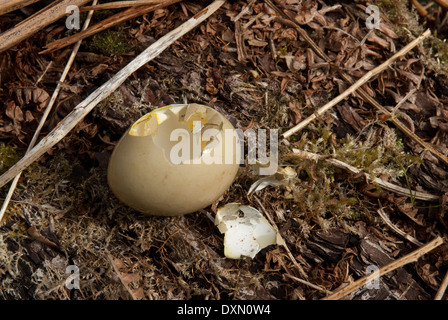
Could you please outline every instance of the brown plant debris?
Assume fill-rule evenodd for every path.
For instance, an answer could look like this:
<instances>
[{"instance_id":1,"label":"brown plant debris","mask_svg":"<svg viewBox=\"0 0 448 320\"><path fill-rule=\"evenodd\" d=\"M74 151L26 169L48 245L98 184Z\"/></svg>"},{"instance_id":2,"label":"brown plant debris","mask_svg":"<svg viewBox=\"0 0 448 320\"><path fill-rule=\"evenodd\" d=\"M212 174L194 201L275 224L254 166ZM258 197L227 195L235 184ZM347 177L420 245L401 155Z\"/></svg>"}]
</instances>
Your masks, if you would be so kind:
<instances>
[{"instance_id":1,"label":"brown plant debris","mask_svg":"<svg viewBox=\"0 0 448 320\"><path fill-rule=\"evenodd\" d=\"M376 30L366 27L368 1L264 0L227 1L214 13L123 79L69 130L24 170L0 226L0 300L21 299L219 299L282 299L286 300L331 298L372 300L393 299L447 299L448 249L446 245L448 225L448 166L444 160L448 154L448 53L445 40L448 36L448 21L443 0L427 6L425 1L374 1L382 19ZM65 28L66 10L55 4L68 1L0 0L0 40L0 73L0 181L25 154L71 54L70 40L84 39L37 140L57 131L74 109L114 77L146 49L193 17L201 18L212 1L150 1L142 7L129 6L127 1L101 3L97 11L91 1L79 1L82 24L89 10L94 10L89 33ZM259 164L241 165L238 177L229 190L211 206L182 217L144 216L120 203L108 189L106 173L108 160L116 143L133 122L153 109L175 103L204 103L224 114L235 127L242 129L279 129L279 170L270 176L258 176ZM258 209L283 238L285 245L264 247L253 259L231 260L224 257L223 236L213 223L217 208L234 201ZM397 59L388 60L430 28L430 34ZM297 131L281 135L310 117L315 118ZM362 78L386 61L391 62L372 77ZM0 204L8 193L9 183L0 186ZM361 78L365 80L355 92L346 91ZM79 275L79 288L69 281L74 272ZM336 99L338 103L324 112L317 111Z\"/></svg>"}]
</instances>

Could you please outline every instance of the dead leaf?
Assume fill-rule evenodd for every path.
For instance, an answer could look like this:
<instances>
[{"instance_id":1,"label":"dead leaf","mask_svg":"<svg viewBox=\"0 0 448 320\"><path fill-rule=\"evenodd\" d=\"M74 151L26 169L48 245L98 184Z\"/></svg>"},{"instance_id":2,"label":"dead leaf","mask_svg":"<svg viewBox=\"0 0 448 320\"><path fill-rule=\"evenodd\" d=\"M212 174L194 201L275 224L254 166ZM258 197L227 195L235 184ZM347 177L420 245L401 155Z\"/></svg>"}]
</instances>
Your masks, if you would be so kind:
<instances>
[{"instance_id":1,"label":"dead leaf","mask_svg":"<svg viewBox=\"0 0 448 320\"><path fill-rule=\"evenodd\" d=\"M37 110L40 111L46 106L51 96L44 90L40 88L30 88L24 87L26 88L19 88L15 89L17 101L21 107L28 104L33 103L37 104Z\"/></svg>"},{"instance_id":2,"label":"dead leaf","mask_svg":"<svg viewBox=\"0 0 448 320\"><path fill-rule=\"evenodd\" d=\"M137 288L135 289L130 289L131 292L134 299L139 300L143 300L144 298L144 293L143 288Z\"/></svg>"},{"instance_id":3,"label":"dead leaf","mask_svg":"<svg viewBox=\"0 0 448 320\"><path fill-rule=\"evenodd\" d=\"M30 226L32 227L28 228L27 233L34 239L40 242L56 248L58 248L58 245L55 243L51 241L46 237L41 234L38 230L36 226Z\"/></svg>"},{"instance_id":4,"label":"dead leaf","mask_svg":"<svg viewBox=\"0 0 448 320\"><path fill-rule=\"evenodd\" d=\"M357 131L361 131L363 127L362 122L363 120L356 111L352 108L346 103L343 106L337 105L337 108L343 119L349 124Z\"/></svg>"},{"instance_id":5,"label":"dead leaf","mask_svg":"<svg viewBox=\"0 0 448 320\"><path fill-rule=\"evenodd\" d=\"M298 101L296 100L294 100L289 102L289 112L290 118L292 122L294 125L299 123L302 119L302 115L300 106Z\"/></svg>"},{"instance_id":6,"label":"dead leaf","mask_svg":"<svg viewBox=\"0 0 448 320\"><path fill-rule=\"evenodd\" d=\"M419 215L417 217L418 209L414 207L412 203L405 203L403 204L398 204L397 206L400 211L401 212L407 216L413 221L417 224L421 226L425 226L425 224L423 220L423 216Z\"/></svg>"},{"instance_id":7,"label":"dead leaf","mask_svg":"<svg viewBox=\"0 0 448 320\"><path fill-rule=\"evenodd\" d=\"M24 120L23 113L21 109L12 101L10 101L7 105L6 112L5 112L8 117L13 120L15 124Z\"/></svg>"},{"instance_id":8,"label":"dead leaf","mask_svg":"<svg viewBox=\"0 0 448 320\"><path fill-rule=\"evenodd\" d=\"M90 70L89 75L90 76L95 77L103 73L108 69L109 65L101 63L102 64L99 64Z\"/></svg>"},{"instance_id":9,"label":"dead leaf","mask_svg":"<svg viewBox=\"0 0 448 320\"><path fill-rule=\"evenodd\" d=\"M309 0L307 0L303 5L299 7L298 13L295 18L295 19L298 23L302 25L307 24L312 21L315 16L317 12L317 2Z\"/></svg>"},{"instance_id":10,"label":"dead leaf","mask_svg":"<svg viewBox=\"0 0 448 320\"><path fill-rule=\"evenodd\" d=\"M26 110L25 115L25 122L30 122L34 120L35 119L31 112L28 110Z\"/></svg>"},{"instance_id":11,"label":"dead leaf","mask_svg":"<svg viewBox=\"0 0 448 320\"><path fill-rule=\"evenodd\" d=\"M140 279L140 275L137 273L130 273L122 272L120 276L122 280L125 285L129 285L130 283L138 281Z\"/></svg>"}]
</instances>

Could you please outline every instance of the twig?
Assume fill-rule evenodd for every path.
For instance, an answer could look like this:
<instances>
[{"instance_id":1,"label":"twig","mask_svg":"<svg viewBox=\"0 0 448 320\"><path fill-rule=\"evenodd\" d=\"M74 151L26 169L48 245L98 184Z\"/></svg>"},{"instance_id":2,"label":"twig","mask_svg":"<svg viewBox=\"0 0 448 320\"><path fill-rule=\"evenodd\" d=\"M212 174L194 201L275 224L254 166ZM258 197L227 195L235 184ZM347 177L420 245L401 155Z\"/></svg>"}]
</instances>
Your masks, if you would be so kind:
<instances>
[{"instance_id":1,"label":"twig","mask_svg":"<svg viewBox=\"0 0 448 320\"><path fill-rule=\"evenodd\" d=\"M437 247L444 243L444 240L440 237L435 238L435 239L421 247L406 255L380 268L378 272L378 278L409 263L417 261L420 257ZM325 300L337 300L342 298L362 287L371 281L371 275L366 275L334 293L322 299Z\"/></svg>"},{"instance_id":2,"label":"twig","mask_svg":"<svg viewBox=\"0 0 448 320\"><path fill-rule=\"evenodd\" d=\"M34 147L41 130L60 92L62 83L64 82L78 51L82 41L81 40L76 43L74 47L64 70L62 74L55 90L41 118L37 128L27 149L26 154ZM15 177L10 187L7 195L4 201L0 210L0 224L9 204L21 175L22 171L19 171ZM83 26L83 30L87 29L94 11L90 11L85 21ZM93 0L93 3L96 4L98 0Z\"/></svg>"},{"instance_id":3,"label":"twig","mask_svg":"<svg viewBox=\"0 0 448 320\"><path fill-rule=\"evenodd\" d=\"M80 8L80 12L83 12L93 10L117 9L120 8L132 7L144 5L154 5L159 4L164 2L166 0L135 0L131 1L119 1L108 3L99 4L95 5L87 6Z\"/></svg>"},{"instance_id":4,"label":"twig","mask_svg":"<svg viewBox=\"0 0 448 320\"><path fill-rule=\"evenodd\" d=\"M410 138L427 150L428 150L440 160L448 166L448 157L438 151L428 143L424 141L413 132L397 118L392 116L390 112L386 108L381 105L362 88L358 88L357 92L363 100L374 106L377 110L390 118L390 120L396 127ZM294 17L291 17L274 5L271 0L263 0L286 21L288 18L288 25L294 27L300 35L310 45L317 55L318 55L328 63L333 62L314 41L310 37L307 32L294 21ZM338 70L342 78L350 84L354 83L353 79L341 69ZM281 6L283 5L280 0L274 0Z\"/></svg>"},{"instance_id":5,"label":"twig","mask_svg":"<svg viewBox=\"0 0 448 320\"><path fill-rule=\"evenodd\" d=\"M250 8L256 0L251 0L241 11L240 13L235 16L231 18L231 21L235 22L239 20L243 15L249 12Z\"/></svg>"},{"instance_id":6,"label":"twig","mask_svg":"<svg viewBox=\"0 0 448 320\"><path fill-rule=\"evenodd\" d=\"M238 61L245 61L247 58L247 54L244 42L244 34L240 21L235 21L235 40L236 44Z\"/></svg>"},{"instance_id":7,"label":"twig","mask_svg":"<svg viewBox=\"0 0 448 320\"><path fill-rule=\"evenodd\" d=\"M446 0L434 0L434 1L445 9L448 9L448 1Z\"/></svg>"},{"instance_id":8,"label":"twig","mask_svg":"<svg viewBox=\"0 0 448 320\"><path fill-rule=\"evenodd\" d=\"M16 10L34 3L41 0L0 0L0 15Z\"/></svg>"},{"instance_id":9,"label":"twig","mask_svg":"<svg viewBox=\"0 0 448 320\"><path fill-rule=\"evenodd\" d=\"M377 75L383 71L387 68L396 60L411 50L417 45L431 34L429 28L420 36L412 41L395 54L380 65L368 72L341 94L329 102L319 109L313 114L295 126L282 134L286 139L293 134L301 130L318 117L326 112L338 103L354 92L373 77Z\"/></svg>"},{"instance_id":10,"label":"twig","mask_svg":"<svg viewBox=\"0 0 448 320\"><path fill-rule=\"evenodd\" d=\"M417 11L420 15L420 16L425 17L428 15L428 11L422 6L418 0L411 0L412 5L413 4Z\"/></svg>"},{"instance_id":11,"label":"twig","mask_svg":"<svg viewBox=\"0 0 448 320\"><path fill-rule=\"evenodd\" d=\"M304 284L312 288L325 293L332 293L327 290L319 286L313 284L309 282L299 278L286 273L284 275L302 284Z\"/></svg>"},{"instance_id":12,"label":"twig","mask_svg":"<svg viewBox=\"0 0 448 320\"><path fill-rule=\"evenodd\" d=\"M285 249L290 259L301 275L302 277L306 278L308 277L301 266L299 264L294 257L292 253L284 240L282 245ZM279 230L275 222L270 215L263 205L258 197L254 196L255 200L256 200L269 221L277 233L277 234L281 236L279 232ZM305 281L307 280L303 280L301 281Z\"/></svg>"},{"instance_id":13,"label":"twig","mask_svg":"<svg viewBox=\"0 0 448 320\"><path fill-rule=\"evenodd\" d=\"M410 235L406 233L393 224L387 215L382 208L381 208L377 210L378 213L385 223L395 232L404 238L418 246L422 246L424 244Z\"/></svg>"},{"instance_id":14,"label":"twig","mask_svg":"<svg viewBox=\"0 0 448 320\"><path fill-rule=\"evenodd\" d=\"M366 173L342 161L332 158L326 158L318 154L300 150L294 148L292 154L286 154L286 156L290 156L303 158L316 161L321 160L325 161L330 164L337 167L347 170L355 174L363 173L366 178L369 182L374 183L378 185L382 188L389 191L396 193L403 196L409 196L412 194L415 198L415 199L427 201L437 202L441 201L439 196L412 190L407 189L396 185Z\"/></svg>"},{"instance_id":15,"label":"twig","mask_svg":"<svg viewBox=\"0 0 448 320\"><path fill-rule=\"evenodd\" d=\"M21 159L0 177L0 187L12 180L18 173L26 168L35 161L63 138L100 102L111 94L115 90L133 73L151 60L156 57L174 42L205 20L225 3L225 0L215 0L215 1L191 18L175 29L171 31L147 48L135 58L127 65L75 107L65 118L26 155Z\"/></svg>"},{"instance_id":16,"label":"twig","mask_svg":"<svg viewBox=\"0 0 448 320\"><path fill-rule=\"evenodd\" d=\"M445 292L447 287L448 287L448 270L443 280L440 287L439 288L434 298L434 300L441 300Z\"/></svg>"},{"instance_id":17,"label":"twig","mask_svg":"<svg viewBox=\"0 0 448 320\"><path fill-rule=\"evenodd\" d=\"M10 48L54 22L65 16L67 6L71 5L80 6L90 1L91 0L64 0L52 6L49 6L48 9L28 20L0 34L0 53Z\"/></svg>"},{"instance_id":18,"label":"twig","mask_svg":"<svg viewBox=\"0 0 448 320\"><path fill-rule=\"evenodd\" d=\"M399 109L403 103L407 101L416 91L418 89L414 88L408 92L405 97L400 100L392 110L391 113L392 115L395 114L396 111L399 110Z\"/></svg>"},{"instance_id":19,"label":"twig","mask_svg":"<svg viewBox=\"0 0 448 320\"><path fill-rule=\"evenodd\" d=\"M40 54L46 54L65 47L85 38L89 37L97 33L123 22L137 17L142 15L173 4L178 2L182 0L166 0L154 5L132 7L124 11L114 15L81 32L71 35L71 36L54 41L47 44L47 49L38 53Z\"/></svg>"}]
</instances>

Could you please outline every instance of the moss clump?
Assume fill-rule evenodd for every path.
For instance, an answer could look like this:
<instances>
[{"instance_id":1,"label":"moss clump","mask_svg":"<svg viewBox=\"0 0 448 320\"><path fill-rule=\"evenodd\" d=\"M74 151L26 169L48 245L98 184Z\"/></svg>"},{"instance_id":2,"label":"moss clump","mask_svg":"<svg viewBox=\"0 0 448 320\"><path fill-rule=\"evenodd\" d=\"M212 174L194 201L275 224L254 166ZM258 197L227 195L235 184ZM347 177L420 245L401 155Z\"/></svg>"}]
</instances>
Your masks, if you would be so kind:
<instances>
[{"instance_id":1,"label":"moss clump","mask_svg":"<svg viewBox=\"0 0 448 320\"><path fill-rule=\"evenodd\" d=\"M317 154L321 156L335 158L376 177L388 176L391 182L404 183L405 171L408 167L419 162L419 158L406 153L402 139L398 136L396 131L383 123L368 126L356 136L347 135L344 139L336 140L329 126L318 124L311 124L299 135L290 140L292 147L301 150ZM302 224L302 233L305 237L312 228L313 223L324 229L331 227L336 227L350 228L351 222L362 219L370 219L369 207L364 205L359 193L353 186L354 181L350 178L350 174L343 170L332 166L323 161L318 161L301 158L293 158L292 163L296 165L299 180L293 188L294 202L298 205L293 213L293 218Z\"/></svg>"},{"instance_id":2,"label":"moss clump","mask_svg":"<svg viewBox=\"0 0 448 320\"><path fill-rule=\"evenodd\" d=\"M419 22L418 15L414 8L410 9L408 1L404 0L381 0L374 3L379 7L381 12L392 22L395 27L395 32L401 37L405 36L409 36L409 30L414 36L419 35L424 32L424 28Z\"/></svg>"},{"instance_id":3,"label":"moss clump","mask_svg":"<svg viewBox=\"0 0 448 320\"><path fill-rule=\"evenodd\" d=\"M118 31L114 31L108 30L108 31L100 33L92 37L90 44L90 49L97 50L104 54L111 56L120 55L125 53L130 50L130 46L125 41L122 33Z\"/></svg>"},{"instance_id":4,"label":"moss clump","mask_svg":"<svg viewBox=\"0 0 448 320\"><path fill-rule=\"evenodd\" d=\"M22 155L21 153L11 146L6 145L2 143L1 145L0 143L0 175L4 173L20 159Z\"/></svg>"},{"instance_id":5,"label":"moss clump","mask_svg":"<svg viewBox=\"0 0 448 320\"><path fill-rule=\"evenodd\" d=\"M428 45L433 57L442 63L446 65L448 62L448 51L447 46L446 39L442 40L438 38L437 39L437 34L438 33L434 32L433 36L428 39Z\"/></svg>"},{"instance_id":6,"label":"moss clump","mask_svg":"<svg viewBox=\"0 0 448 320\"><path fill-rule=\"evenodd\" d=\"M381 11L392 23L394 30L401 40L402 38L404 43L408 43L424 32L426 28L423 24L420 23L418 14L412 5L410 7L408 1L400 0L399 1L383 0L374 2L381 9ZM423 47L427 50L427 54L421 56L422 61L425 66L437 74L448 74L448 52L446 44L446 40L443 40L437 37L437 32L433 32L435 33L423 42Z\"/></svg>"}]
</instances>

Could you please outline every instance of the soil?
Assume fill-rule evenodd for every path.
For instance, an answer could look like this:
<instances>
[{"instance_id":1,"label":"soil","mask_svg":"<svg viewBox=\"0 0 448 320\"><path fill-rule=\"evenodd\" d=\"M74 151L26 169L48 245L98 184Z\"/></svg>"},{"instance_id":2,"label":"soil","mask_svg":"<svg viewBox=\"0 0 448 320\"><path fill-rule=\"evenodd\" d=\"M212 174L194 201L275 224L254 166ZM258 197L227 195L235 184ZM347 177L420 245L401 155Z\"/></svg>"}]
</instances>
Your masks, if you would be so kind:
<instances>
[{"instance_id":1,"label":"soil","mask_svg":"<svg viewBox=\"0 0 448 320\"><path fill-rule=\"evenodd\" d=\"M208 208L180 217L145 216L121 203L107 186L107 163L116 143L133 122L152 110L174 103L202 103L220 111L238 129L278 129L280 134L297 124L349 87L339 74L341 70L356 79L376 67L430 26L434 34L362 88L404 123L415 134L446 156L448 149L448 56L444 39L447 35L446 10L434 4L424 18L406 1L377 1L382 24L373 32L365 26L367 1L287 1L273 2L291 16L332 61L324 61L290 23L263 1L228 1L216 13L133 74L112 94L104 100L49 152L24 171L0 228L0 299L69 299L74 300L97 299L270 299L275 300L320 299L411 252L438 236L447 239L448 223L446 204L448 185L448 165L396 128L387 116L380 113L355 93L306 127L280 143L279 170L260 191L248 192L252 185L264 177L257 174L257 165L243 164L231 188ZM0 174L6 172L25 152L71 52L70 47L39 55L48 43L72 34L62 19L0 54ZM152 43L208 5L207 1L183 1L125 22L84 40L40 137L47 135L73 108ZM389 299L422 300L434 299L448 270L448 247L443 245L348 295L344 299L379 300ZM286 246L268 245L253 258L235 260L224 257L223 237L212 220L219 207L232 202L253 206L269 218L285 241ZM409 196L387 191L365 178L325 162L297 156L296 149L345 162L361 171L409 190ZM0 30L6 30L46 5L39 1L29 7L0 16ZM113 9L95 12L91 26L122 10ZM398 234L378 213L380 208L407 237ZM437 196L437 201L418 200L413 190ZM294 176L286 177L281 168L293 168ZM5 199L9 184L0 188L0 198Z\"/></svg>"}]
</instances>

